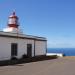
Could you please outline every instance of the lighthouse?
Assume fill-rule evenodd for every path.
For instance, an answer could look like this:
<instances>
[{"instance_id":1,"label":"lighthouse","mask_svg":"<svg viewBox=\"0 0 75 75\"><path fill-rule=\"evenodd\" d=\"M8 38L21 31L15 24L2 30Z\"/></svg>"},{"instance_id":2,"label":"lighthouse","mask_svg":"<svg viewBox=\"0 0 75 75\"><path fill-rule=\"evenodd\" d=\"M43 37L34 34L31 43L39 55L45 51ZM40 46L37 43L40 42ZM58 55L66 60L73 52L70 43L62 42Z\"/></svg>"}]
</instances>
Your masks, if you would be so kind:
<instances>
[{"instance_id":1,"label":"lighthouse","mask_svg":"<svg viewBox=\"0 0 75 75\"><path fill-rule=\"evenodd\" d=\"M11 13L13 14L9 15L7 23L7 27L2 30L4 31L0 31L0 61L14 59L12 58L20 59L25 57L30 58L37 56L46 56L47 48L47 39L44 37L42 37L30 35L25 34L21 31L19 21L19 17L15 14L17 13L13 12Z\"/></svg>"},{"instance_id":2,"label":"lighthouse","mask_svg":"<svg viewBox=\"0 0 75 75\"><path fill-rule=\"evenodd\" d=\"M15 12L13 12L8 18L7 28L4 28L3 31L5 32L18 33L22 33L19 28L19 20L18 15L17 17Z\"/></svg>"}]
</instances>

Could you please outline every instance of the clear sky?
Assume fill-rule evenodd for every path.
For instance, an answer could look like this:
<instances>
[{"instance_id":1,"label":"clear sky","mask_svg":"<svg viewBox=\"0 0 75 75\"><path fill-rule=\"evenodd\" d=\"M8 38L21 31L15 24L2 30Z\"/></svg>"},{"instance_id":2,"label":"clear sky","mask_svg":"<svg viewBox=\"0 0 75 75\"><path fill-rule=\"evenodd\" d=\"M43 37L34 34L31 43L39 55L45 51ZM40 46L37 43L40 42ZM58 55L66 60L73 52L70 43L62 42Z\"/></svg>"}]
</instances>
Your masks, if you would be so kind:
<instances>
[{"instance_id":1,"label":"clear sky","mask_svg":"<svg viewBox=\"0 0 75 75\"><path fill-rule=\"evenodd\" d=\"M1 30L6 27L7 23L8 17L12 12L14 10L15 10L17 15L19 16L20 26L24 33L27 34L33 35L42 36L46 37L48 41L48 47L53 48L67 47L68 49L68 47L75 48L75 0L0 0L0 30Z\"/></svg>"}]
</instances>

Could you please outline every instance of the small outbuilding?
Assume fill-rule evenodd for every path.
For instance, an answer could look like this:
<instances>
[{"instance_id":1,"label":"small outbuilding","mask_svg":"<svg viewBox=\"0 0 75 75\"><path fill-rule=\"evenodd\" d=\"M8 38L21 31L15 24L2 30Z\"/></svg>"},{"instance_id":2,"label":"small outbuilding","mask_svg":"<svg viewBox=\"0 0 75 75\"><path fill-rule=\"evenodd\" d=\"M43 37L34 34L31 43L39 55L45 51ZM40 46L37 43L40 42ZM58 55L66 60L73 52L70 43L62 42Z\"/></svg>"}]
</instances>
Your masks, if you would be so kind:
<instances>
[{"instance_id":1,"label":"small outbuilding","mask_svg":"<svg viewBox=\"0 0 75 75\"><path fill-rule=\"evenodd\" d=\"M19 19L16 15L14 11L13 13L10 17L9 15L8 21L8 25L7 28L4 28L3 31L0 31L0 60L7 60L12 58L13 57L20 58L24 55L28 56L29 57L33 57L37 56L46 55L47 45L47 39L45 37L41 37L29 35L23 34L21 30L20 32L19 25L18 19L19 21Z\"/></svg>"}]
</instances>

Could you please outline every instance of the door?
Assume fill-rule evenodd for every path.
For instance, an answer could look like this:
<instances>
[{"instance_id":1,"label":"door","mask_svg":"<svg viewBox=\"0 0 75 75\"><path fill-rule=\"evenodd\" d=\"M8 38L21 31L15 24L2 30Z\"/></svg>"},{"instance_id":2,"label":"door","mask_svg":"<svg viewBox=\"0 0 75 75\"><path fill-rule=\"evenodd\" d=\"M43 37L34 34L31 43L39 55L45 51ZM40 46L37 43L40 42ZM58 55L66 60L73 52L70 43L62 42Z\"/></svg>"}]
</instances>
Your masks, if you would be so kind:
<instances>
[{"instance_id":1,"label":"door","mask_svg":"<svg viewBox=\"0 0 75 75\"><path fill-rule=\"evenodd\" d=\"M32 44L27 44L27 55L28 57L32 57Z\"/></svg>"},{"instance_id":2,"label":"door","mask_svg":"<svg viewBox=\"0 0 75 75\"><path fill-rule=\"evenodd\" d=\"M17 43L12 43L11 46L11 56L17 56Z\"/></svg>"}]
</instances>

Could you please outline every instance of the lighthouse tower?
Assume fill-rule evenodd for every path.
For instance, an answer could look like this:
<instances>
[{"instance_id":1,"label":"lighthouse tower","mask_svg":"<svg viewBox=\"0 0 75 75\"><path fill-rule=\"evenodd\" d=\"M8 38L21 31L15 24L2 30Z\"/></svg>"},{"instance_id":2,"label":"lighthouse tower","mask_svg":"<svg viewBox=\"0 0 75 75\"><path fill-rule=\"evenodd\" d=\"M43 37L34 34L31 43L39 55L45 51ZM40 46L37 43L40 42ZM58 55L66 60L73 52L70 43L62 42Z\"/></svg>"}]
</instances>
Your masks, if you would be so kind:
<instances>
[{"instance_id":1,"label":"lighthouse tower","mask_svg":"<svg viewBox=\"0 0 75 75\"><path fill-rule=\"evenodd\" d=\"M9 16L8 21L7 28L4 28L3 31L6 32L18 33L22 33L21 32L19 29L19 22L18 21L19 19L16 15L14 11L12 14L12 15Z\"/></svg>"}]
</instances>

